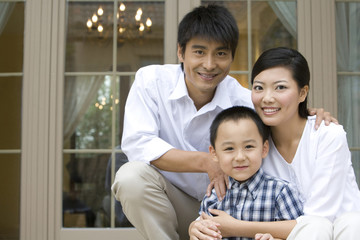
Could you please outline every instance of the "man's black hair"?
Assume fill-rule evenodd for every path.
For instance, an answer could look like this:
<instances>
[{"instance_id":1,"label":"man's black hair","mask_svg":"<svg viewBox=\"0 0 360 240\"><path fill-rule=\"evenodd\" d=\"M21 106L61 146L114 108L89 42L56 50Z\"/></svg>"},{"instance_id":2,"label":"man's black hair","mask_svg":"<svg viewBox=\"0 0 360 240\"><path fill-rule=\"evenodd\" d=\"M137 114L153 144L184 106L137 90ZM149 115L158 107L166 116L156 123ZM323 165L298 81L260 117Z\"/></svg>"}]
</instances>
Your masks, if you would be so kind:
<instances>
[{"instance_id":1,"label":"man's black hair","mask_svg":"<svg viewBox=\"0 0 360 240\"><path fill-rule=\"evenodd\" d=\"M232 53L232 57L234 57L239 37L239 32L235 18L232 15L229 10L224 7L217 5L212 4L207 6L201 6L196 8L184 16L182 20L179 25L178 32L178 39L177 41L180 47L183 55L185 52L186 45L193 37L198 37L223 43L226 46L228 46Z\"/></svg>"}]
</instances>

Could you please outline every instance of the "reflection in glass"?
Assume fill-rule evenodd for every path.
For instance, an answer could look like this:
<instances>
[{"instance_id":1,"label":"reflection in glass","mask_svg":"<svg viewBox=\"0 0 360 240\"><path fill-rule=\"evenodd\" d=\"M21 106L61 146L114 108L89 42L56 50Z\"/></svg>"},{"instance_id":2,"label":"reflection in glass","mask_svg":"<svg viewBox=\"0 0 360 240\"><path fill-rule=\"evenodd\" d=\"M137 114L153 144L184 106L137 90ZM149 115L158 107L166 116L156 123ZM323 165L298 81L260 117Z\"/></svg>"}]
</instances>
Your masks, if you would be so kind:
<instances>
[{"instance_id":1,"label":"reflection in glass","mask_svg":"<svg viewBox=\"0 0 360 240\"><path fill-rule=\"evenodd\" d=\"M154 1L156 2L148 1L122 2L114 9L114 2L102 2L68 2L68 21L66 47L67 48L66 61L66 72L97 72L112 71L114 68L118 71L135 71L142 66L154 63L158 64L163 62L164 30L164 2ZM115 68L114 63L113 54L116 54L117 63Z\"/></svg>"},{"instance_id":2,"label":"reflection in glass","mask_svg":"<svg viewBox=\"0 0 360 240\"><path fill-rule=\"evenodd\" d=\"M64 141L68 143L70 140L70 144L69 148L82 149L109 149L111 146L111 136L112 122L113 100L117 105L119 100L114 98L112 88L110 76L77 76L75 77L67 77L65 81L65 89L66 94L64 100Z\"/></svg>"},{"instance_id":3,"label":"reflection in glass","mask_svg":"<svg viewBox=\"0 0 360 240\"><path fill-rule=\"evenodd\" d=\"M120 13L120 17L117 48L117 71L137 71L140 67L152 64L162 64L164 57L164 2L158 1L159 2L145 1L136 1L132 2L126 2L126 9ZM139 16L141 21L144 25L144 31L139 32L138 28L134 27L132 23L132 16L136 16ZM138 14L139 9L141 9L142 13L140 17ZM135 24L139 24L137 21Z\"/></svg>"},{"instance_id":4,"label":"reflection in glass","mask_svg":"<svg viewBox=\"0 0 360 240\"><path fill-rule=\"evenodd\" d=\"M236 19L239 29L239 42L238 46L231 69L234 71L249 71L254 62L263 51L269 48L281 46L289 47L297 49L297 45L296 4L296 0L290 1L223 1L201 0L202 5L213 4L221 5L227 8ZM251 62L249 63L248 49L249 45L249 37L251 40ZM248 29L248 21L249 13L251 18L251 29ZM247 11L250 6L251 12ZM250 31L251 36L248 35Z\"/></svg>"},{"instance_id":5,"label":"reflection in glass","mask_svg":"<svg viewBox=\"0 0 360 240\"><path fill-rule=\"evenodd\" d=\"M20 161L21 157L20 154L0 154L0 182L3 184L0 184L0 191L2 197L0 207L0 215L3 220L0 224L0 239L10 239L19 240L20 209Z\"/></svg>"},{"instance_id":6,"label":"reflection in glass","mask_svg":"<svg viewBox=\"0 0 360 240\"><path fill-rule=\"evenodd\" d=\"M0 2L0 67L0 72L22 72L23 64L23 45L24 33L24 3L6 2Z\"/></svg>"},{"instance_id":7,"label":"reflection in glass","mask_svg":"<svg viewBox=\"0 0 360 240\"><path fill-rule=\"evenodd\" d=\"M1 111L0 124L0 149L20 149L21 143L21 107L22 77L0 77L0 107Z\"/></svg>"},{"instance_id":8,"label":"reflection in glass","mask_svg":"<svg viewBox=\"0 0 360 240\"><path fill-rule=\"evenodd\" d=\"M134 75L129 75L131 76L120 76L116 78L116 89L117 97L118 101L116 105L116 118L115 125L116 123L115 132L116 136L115 137L115 145L116 147L120 146L121 142L121 139L123 131L123 119L126 100L132 83L134 79Z\"/></svg>"},{"instance_id":9,"label":"reflection in glass","mask_svg":"<svg viewBox=\"0 0 360 240\"><path fill-rule=\"evenodd\" d=\"M63 191L63 227L109 227L111 216L111 173L111 154L64 154ZM115 201L115 226L120 227L132 227L122 211L121 204ZM116 170L124 163L128 161L123 153L116 153Z\"/></svg>"},{"instance_id":10,"label":"reflection in glass","mask_svg":"<svg viewBox=\"0 0 360 240\"><path fill-rule=\"evenodd\" d=\"M111 2L68 2L67 12L68 11L66 43L66 53L65 72L72 72L77 71L85 72L112 71L113 33L112 25L114 17L114 4ZM101 5L103 12L101 16L97 16L97 10ZM92 25L89 28L89 19ZM102 27L98 28L100 24Z\"/></svg>"}]
</instances>

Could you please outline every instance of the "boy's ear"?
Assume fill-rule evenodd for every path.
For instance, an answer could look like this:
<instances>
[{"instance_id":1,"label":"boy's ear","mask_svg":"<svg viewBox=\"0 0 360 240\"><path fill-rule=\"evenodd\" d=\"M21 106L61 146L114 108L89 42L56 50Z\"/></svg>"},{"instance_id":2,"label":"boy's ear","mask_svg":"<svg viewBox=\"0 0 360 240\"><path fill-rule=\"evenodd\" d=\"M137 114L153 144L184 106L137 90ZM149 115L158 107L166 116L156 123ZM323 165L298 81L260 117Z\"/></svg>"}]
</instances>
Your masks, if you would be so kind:
<instances>
[{"instance_id":1,"label":"boy's ear","mask_svg":"<svg viewBox=\"0 0 360 240\"><path fill-rule=\"evenodd\" d=\"M269 144L268 140L266 140L263 145L262 158L265 158L267 155L269 151Z\"/></svg>"},{"instance_id":2,"label":"boy's ear","mask_svg":"<svg viewBox=\"0 0 360 240\"><path fill-rule=\"evenodd\" d=\"M217 155L216 157L216 152L215 148L211 145L209 147L209 152L211 155L213 160L217 162L218 162Z\"/></svg>"}]
</instances>

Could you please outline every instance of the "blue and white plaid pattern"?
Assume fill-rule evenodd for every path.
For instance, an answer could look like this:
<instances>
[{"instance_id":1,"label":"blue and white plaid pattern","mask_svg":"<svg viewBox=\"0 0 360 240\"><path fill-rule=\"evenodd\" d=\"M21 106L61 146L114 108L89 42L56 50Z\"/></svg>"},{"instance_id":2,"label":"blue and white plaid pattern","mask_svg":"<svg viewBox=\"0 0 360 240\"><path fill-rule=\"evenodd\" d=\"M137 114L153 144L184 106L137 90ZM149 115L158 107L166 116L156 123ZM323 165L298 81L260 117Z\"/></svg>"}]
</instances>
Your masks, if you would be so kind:
<instances>
[{"instance_id":1,"label":"blue and white plaid pattern","mask_svg":"<svg viewBox=\"0 0 360 240\"><path fill-rule=\"evenodd\" d=\"M226 193L225 197L222 202L218 201L214 188L210 197L205 196L201 204L200 213L204 212L211 215L207 209L216 209L223 210L234 218L249 221L272 221L296 219L298 217L303 214L303 206L298 197L297 191L290 187L287 182L267 175L266 175L261 168L257 173L245 182L241 183L230 177L230 188ZM225 239L238 240L247 240L252 238L233 237Z\"/></svg>"}]
</instances>

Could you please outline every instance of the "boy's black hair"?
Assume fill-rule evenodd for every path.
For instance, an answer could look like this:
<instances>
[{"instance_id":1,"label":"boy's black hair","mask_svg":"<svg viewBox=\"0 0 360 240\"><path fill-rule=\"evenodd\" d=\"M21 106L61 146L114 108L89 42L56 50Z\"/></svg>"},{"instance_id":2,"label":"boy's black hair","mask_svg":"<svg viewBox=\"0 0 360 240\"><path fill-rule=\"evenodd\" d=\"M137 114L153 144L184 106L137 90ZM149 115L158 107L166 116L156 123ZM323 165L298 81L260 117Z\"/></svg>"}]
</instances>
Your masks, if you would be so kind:
<instances>
[{"instance_id":1,"label":"boy's black hair","mask_svg":"<svg viewBox=\"0 0 360 240\"><path fill-rule=\"evenodd\" d=\"M308 64L306 59L301 53L294 49L283 47L278 47L267 50L262 53L255 63L252 70L251 81L252 85L255 77L260 73L265 70L276 67L284 67L290 71L294 80L296 81L299 88L300 89L306 85L310 87L309 83L310 81L310 72ZM299 104L299 113L300 117L305 118L309 115L307 107L307 96L304 101Z\"/></svg>"},{"instance_id":2,"label":"boy's black hair","mask_svg":"<svg viewBox=\"0 0 360 240\"><path fill-rule=\"evenodd\" d=\"M237 47L239 36L239 32L235 18L232 15L229 10L224 7L217 5L212 4L207 6L201 6L196 8L184 16L178 27L178 39L177 41L180 46L183 55L185 52L186 45L193 37L199 37L204 38L208 40L214 40L218 42L222 42L226 46L228 46L232 53L232 58L234 58L235 52Z\"/></svg>"},{"instance_id":3,"label":"boy's black hair","mask_svg":"<svg viewBox=\"0 0 360 240\"><path fill-rule=\"evenodd\" d=\"M229 120L236 121L243 119L249 119L253 121L256 125L264 143L268 139L270 132L270 128L263 123L261 119L256 112L252 109L247 107L239 106L235 106L224 110L217 115L213 121L211 126L210 129L210 141L211 145L215 148L215 143L217 136L217 132L220 125L222 123Z\"/></svg>"}]
</instances>

